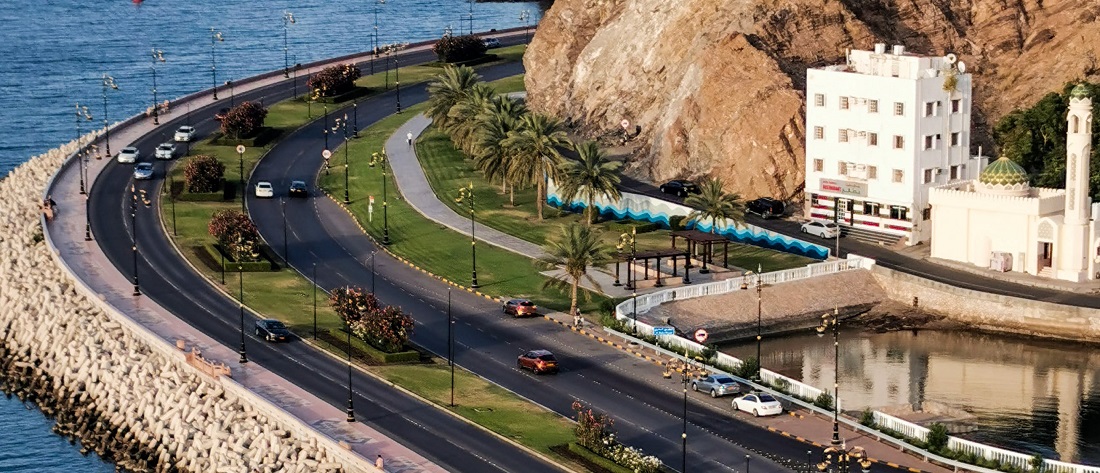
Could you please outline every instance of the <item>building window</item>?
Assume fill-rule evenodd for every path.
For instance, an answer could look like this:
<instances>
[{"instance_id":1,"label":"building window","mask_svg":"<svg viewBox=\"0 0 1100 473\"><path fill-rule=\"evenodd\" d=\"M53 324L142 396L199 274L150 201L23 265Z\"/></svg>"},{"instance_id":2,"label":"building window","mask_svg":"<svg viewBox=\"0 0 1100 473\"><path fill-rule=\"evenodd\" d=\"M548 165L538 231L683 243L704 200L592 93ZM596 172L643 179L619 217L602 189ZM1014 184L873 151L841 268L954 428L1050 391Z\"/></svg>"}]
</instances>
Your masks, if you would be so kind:
<instances>
[{"instance_id":1,"label":"building window","mask_svg":"<svg viewBox=\"0 0 1100 473\"><path fill-rule=\"evenodd\" d=\"M929 169L925 169L923 172L923 182L926 184L933 182L934 178L934 170L930 168Z\"/></svg>"},{"instance_id":2,"label":"building window","mask_svg":"<svg viewBox=\"0 0 1100 473\"><path fill-rule=\"evenodd\" d=\"M904 114L904 104L901 102L895 102L894 105L894 115L897 116L903 116Z\"/></svg>"},{"instance_id":3,"label":"building window","mask_svg":"<svg viewBox=\"0 0 1100 473\"><path fill-rule=\"evenodd\" d=\"M922 211L922 220L927 221L931 220L931 208L930 206L925 208Z\"/></svg>"},{"instance_id":4,"label":"building window","mask_svg":"<svg viewBox=\"0 0 1100 473\"><path fill-rule=\"evenodd\" d=\"M923 149L927 150L935 148L934 147L934 136L932 135L927 135L925 136L924 137L924 145Z\"/></svg>"},{"instance_id":5,"label":"building window","mask_svg":"<svg viewBox=\"0 0 1100 473\"><path fill-rule=\"evenodd\" d=\"M951 105L952 109L951 112L954 113L961 113L961 99L954 99L951 101Z\"/></svg>"},{"instance_id":6,"label":"building window","mask_svg":"<svg viewBox=\"0 0 1100 473\"><path fill-rule=\"evenodd\" d=\"M871 146L877 146L878 144L877 137L877 133L868 133L868 145Z\"/></svg>"},{"instance_id":7,"label":"building window","mask_svg":"<svg viewBox=\"0 0 1100 473\"><path fill-rule=\"evenodd\" d=\"M815 106L819 107L823 107L825 104L825 96L822 94L815 94L814 98L814 102Z\"/></svg>"},{"instance_id":8,"label":"building window","mask_svg":"<svg viewBox=\"0 0 1100 473\"><path fill-rule=\"evenodd\" d=\"M893 142L894 146L893 145L894 149L903 149L904 147L904 140L903 136L899 135L895 135L894 138Z\"/></svg>"},{"instance_id":9,"label":"building window","mask_svg":"<svg viewBox=\"0 0 1100 473\"><path fill-rule=\"evenodd\" d=\"M890 211L890 218L897 220L908 220L907 215L907 208L900 206L891 206Z\"/></svg>"},{"instance_id":10,"label":"building window","mask_svg":"<svg viewBox=\"0 0 1100 473\"><path fill-rule=\"evenodd\" d=\"M868 100L868 112L871 113L878 113L878 101L876 100Z\"/></svg>"},{"instance_id":11,"label":"building window","mask_svg":"<svg viewBox=\"0 0 1100 473\"><path fill-rule=\"evenodd\" d=\"M846 176L848 175L848 163L843 161L839 161L841 162L838 162L838 174Z\"/></svg>"},{"instance_id":12,"label":"building window","mask_svg":"<svg viewBox=\"0 0 1100 473\"><path fill-rule=\"evenodd\" d=\"M902 183L903 181L904 174L902 170L894 169L893 172L892 181L895 183Z\"/></svg>"},{"instance_id":13,"label":"building window","mask_svg":"<svg viewBox=\"0 0 1100 473\"><path fill-rule=\"evenodd\" d=\"M868 202L863 202L863 214L877 217L879 214L879 204Z\"/></svg>"},{"instance_id":14,"label":"building window","mask_svg":"<svg viewBox=\"0 0 1100 473\"><path fill-rule=\"evenodd\" d=\"M823 172L823 159L817 158L813 160L813 171L816 172Z\"/></svg>"},{"instance_id":15,"label":"building window","mask_svg":"<svg viewBox=\"0 0 1100 473\"><path fill-rule=\"evenodd\" d=\"M934 116L935 114L935 108L936 102L925 102L925 106L924 115L925 117Z\"/></svg>"},{"instance_id":16,"label":"building window","mask_svg":"<svg viewBox=\"0 0 1100 473\"><path fill-rule=\"evenodd\" d=\"M877 179L877 167L875 166L868 166L867 169L867 178L870 179Z\"/></svg>"},{"instance_id":17,"label":"building window","mask_svg":"<svg viewBox=\"0 0 1100 473\"><path fill-rule=\"evenodd\" d=\"M843 143L849 141L848 136L848 130L846 129L842 129L838 130L838 140Z\"/></svg>"},{"instance_id":18,"label":"building window","mask_svg":"<svg viewBox=\"0 0 1100 473\"><path fill-rule=\"evenodd\" d=\"M845 96L841 96L839 100L840 100L840 109L844 110L848 110L850 108L849 105L849 97Z\"/></svg>"},{"instance_id":19,"label":"building window","mask_svg":"<svg viewBox=\"0 0 1100 473\"><path fill-rule=\"evenodd\" d=\"M952 132L951 135L951 146L959 146L961 143L961 132Z\"/></svg>"},{"instance_id":20,"label":"building window","mask_svg":"<svg viewBox=\"0 0 1100 473\"><path fill-rule=\"evenodd\" d=\"M814 138L817 139L823 139L824 131L823 127L821 126L815 126L814 129Z\"/></svg>"},{"instance_id":21,"label":"building window","mask_svg":"<svg viewBox=\"0 0 1100 473\"><path fill-rule=\"evenodd\" d=\"M959 167L958 165L954 165L950 167L950 179L954 180L959 178Z\"/></svg>"}]
</instances>

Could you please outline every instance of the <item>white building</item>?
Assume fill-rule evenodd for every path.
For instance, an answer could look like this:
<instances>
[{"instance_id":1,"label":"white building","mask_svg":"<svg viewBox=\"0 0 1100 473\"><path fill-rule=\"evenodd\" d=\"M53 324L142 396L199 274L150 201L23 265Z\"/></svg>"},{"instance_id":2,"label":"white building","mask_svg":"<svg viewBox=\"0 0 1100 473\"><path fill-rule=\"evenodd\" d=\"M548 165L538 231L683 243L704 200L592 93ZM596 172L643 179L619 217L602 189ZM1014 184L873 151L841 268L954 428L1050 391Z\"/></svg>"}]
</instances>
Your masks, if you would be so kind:
<instances>
[{"instance_id":1,"label":"white building","mask_svg":"<svg viewBox=\"0 0 1100 473\"><path fill-rule=\"evenodd\" d=\"M931 256L1003 271L1009 270L1077 282L1100 278L1100 236L1096 219L1100 206L1092 204L1089 192L1092 118L1092 104L1087 86L1078 85L1070 93L1067 129L1066 189L1031 188L1026 171L1008 158L1002 158L989 165L976 180L953 183L932 189L930 193L932 212Z\"/></svg>"},{"instance_id":2,"label":"white building","mask_svg":"<svg viewBox=\"0 0 1100 473\"><path fill-rule=\"evenodd\" d=\"M928 189L951 181L976 177L982 165L981 160L970 156L971 76L953 54L942 57L910 55L900 45L887 52L885 44L876 44L874 51L855 50L848 53L846 64L809 69L807 77L806 134L806 218L834 220L834 206L840 204L840 225L902 237L911 245L930 237Z\"/></svg>"}]
</instances>

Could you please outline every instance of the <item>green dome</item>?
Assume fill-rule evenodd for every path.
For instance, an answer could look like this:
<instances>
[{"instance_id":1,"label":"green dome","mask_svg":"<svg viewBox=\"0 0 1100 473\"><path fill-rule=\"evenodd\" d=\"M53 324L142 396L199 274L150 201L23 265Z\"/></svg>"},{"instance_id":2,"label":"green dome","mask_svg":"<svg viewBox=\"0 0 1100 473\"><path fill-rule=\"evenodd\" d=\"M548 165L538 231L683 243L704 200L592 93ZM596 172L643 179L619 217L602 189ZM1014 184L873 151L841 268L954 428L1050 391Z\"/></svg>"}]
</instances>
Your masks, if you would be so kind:
<instances>
[{"instance_id":1,"label":"green dome","mask_svg":"<svg viewBox=\"0 0 1100 473\"><path fill-rule=\"evenodd\" d=\"M995 185L1010 186L1029 183L1029 178L1027 172L1018 164L1006 157L1001 157L986 167L981 173L979 177L979 182L986 185Z\"/></svg>"},{"instance_id":2,"label":"green dome","mask_svg":"<svg viewBox=\"0 0 1100 473\"><path fill-rule=\"evenodd\" d=\"M1072 89L1069 95L1070 99L1077 98L1079 99L1084 98L1091 98L1091 91L1089 87L1084 83L1079 83Z\"/></svg>"}]
</instances>

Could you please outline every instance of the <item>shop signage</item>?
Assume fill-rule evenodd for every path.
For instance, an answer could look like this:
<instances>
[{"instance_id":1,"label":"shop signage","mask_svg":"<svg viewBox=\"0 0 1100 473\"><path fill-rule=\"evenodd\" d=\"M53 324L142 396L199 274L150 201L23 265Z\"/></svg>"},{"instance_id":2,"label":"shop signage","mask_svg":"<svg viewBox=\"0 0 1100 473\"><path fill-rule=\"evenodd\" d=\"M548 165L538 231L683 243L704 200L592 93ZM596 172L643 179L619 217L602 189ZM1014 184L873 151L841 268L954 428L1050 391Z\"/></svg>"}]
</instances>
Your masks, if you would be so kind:
<instances>
[{"instance_id":1,"label":"shop signage","mask_svg":"<svg viewBox=\"0 0 1100 473\"><path fill-rule=\"evenodd\" d=\"M822 192L828 192L851 196L864 197L868 197L867 184L863 183L824 178L820 180L820 188Z\"/></svg>"}]
</instances>

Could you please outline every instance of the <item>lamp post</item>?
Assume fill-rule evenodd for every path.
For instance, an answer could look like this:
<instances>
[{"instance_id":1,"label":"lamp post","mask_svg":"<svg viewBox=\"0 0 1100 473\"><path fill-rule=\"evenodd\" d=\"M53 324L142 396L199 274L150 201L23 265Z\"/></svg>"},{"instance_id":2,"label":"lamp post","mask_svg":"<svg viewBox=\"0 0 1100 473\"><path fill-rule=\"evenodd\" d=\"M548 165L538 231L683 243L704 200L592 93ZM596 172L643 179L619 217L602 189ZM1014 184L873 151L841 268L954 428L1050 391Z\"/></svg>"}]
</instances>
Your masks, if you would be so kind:
<instances>
[{"instance_id":1,"label":"lamp post","mask_svg":"<svg viewBox=\"0 0 1100 473\"><path fill-rule=\"evenodd\" d=\"M141 296L139 285L138 274L138 247L137 238L136 217L138 197L135 185L131 183L131 217L132 241L133 271L133 296Z\"/></svg>"},{"instance_id":2,"label":"lamp post","mask_svg":"<svg viewBox=\"0 0 1100 473\"><path fill-rule=\"evenodd\" d=\"M288 248L288 234L287 230L286 209L286 202L285 198L280 198L280 204L282 212L283 236L284 262L289 269L290 266Z\"/></svg>"},{"instance_id":3,"label":"lamp post","mask_svg":"<svg viewBox=\"0 0 1100 473\"><path fill-rule=\"evenodd\" d=\"M352 352L351 337L352 329L350 323L350 318L345 317L346 330L347 334L347 350L348 396L346 414L346 422L355 422L353 402L352 368ZM360 312L364 311L367 308L364 306L357 306Z\"/></svg>"},{"instance_id":4,"label":"lamp post","mask_svg":"<svg viewBox=\"0 0 1100 473\"><path fill-rule=\"evenodd\" d=\"M159 62L165 62L165 59L163 55L163 51L153 48L151 54L152 87L153 105L152 112L153 122L154 126L159 124L159 108L157 95L156 74L156 64Z\"/></svg>"},{"instance_id":5,"label":"lamp post","mask_svg":"<svg viewBox=\"0 0 1100 473\"><path fill-rule=\"evenodd\" d=\"M525 28L524 43L525 45L529 43L528 28L528 22L530 17L529 10L525 9L521 11L519 16L519 20L524 22Z\"/></svg>"},{"instance_id":6,"label":"lamp post","mask_svg":"<svg viewBox=\"0 0 1100 473\"><path fill-rule=\"evenodd\" d=\"M175 204L174 179L172 173L168 170L169 182L169 186L168 190L170 199L172 216L173 236L178 236L177 230L177 226Z\"/></svg>"},{"instance_id":7,"label":"lamp post","mask_svg":"<svg viewBox=\"0 0 1100 473\"><path fill-rule=\"evenodd\" d=\"M375 74L374 63L374 59L378 56L379 44L379 32L378 17L379 7L385 4L385 0L377 0L374 5L373 14L374 12L374 22L372 42L372 51L370 64L371 74Z\"/></svg>"},{"instance_id":8,"label":"lamp post","mask_svg":"<svg viewBox=\"0 0 1100 473\"><path fill-rule=\"evenodd\" d=\"M85 193L85 241L92 241L92 237L90 225L90 193ZM81 159L87 159L87 156L99 152L95 149L95 145L91 145L90 147L82 151L82 155Z\"/></svg>"},{"instance_id":9,"label":"lamp post","mask_svg":"<svg viewBox=\"0 0 1100 473\"><path fill-rule=\"evenodd\" d=\"M76 136L78 147L82 136L81 127L81 121L90 121L94 119L86 106L82 106L77 102L75 106L76 126ZM86 195L85 178L85 166L86 148L78 153L80 178L80 195Z\"/></svg>"},{"instance_id":10,"label":"lamp post","mask_svg":"<svg viewBox=\"0 0 1100 473\"><path fill-rule=\"evenodd\" d=\"M477 281L476 264L476 243L475 230L476 226L473 187L472 182L467 186L458 188L459 196L455 199L456 203L463 203L464 201L468 204L471 224L471 259L472 263L471 284L470 288L476 288L480 287Z\"/></svg>"},{"instance_id":11,"label":"lamp post","mask_svg":"<svg viewBox=\"0 0 1100 473\"><path fill-rule=\"evenodd\" d=\"M388 230L388 178L387 168L388 164L388 156L384 148L379 154L379 152L373 153L370 162L368 166L373 167L378 163L381 167L381 173L383 192L383 200L382 204L383 210L383 234L382 245L390 245L390 240Z\"/></svg>"},{"instance_id":12,"label":"lamp post","mask_svg":"<svg viewBox=\"0 0 1100 473\"><path fill-rule=\"evenodd\" d=\"M856 446L849 448L834 445L827 448L823 451L822 457L822 462L817 464L817 468L820 472L824 472L834 465L837 467L838 473L850 473L851 463L854 459L860 466L862 473L868 473L872 463L863 447Z\"/></svg>"},{"instance_id":13,"label":"lamp post","mask_svg":"<svg viewBox=\"0 0 1100 473\"><path fill-rule=\"evenodd\" d=\"M670 363L669 368L677 370L681 372L681 377L683 396L682 429L682 461L681 472L686 473L687 447L687 415L688 399L687 395L688 389L688 380L692 378L693 374L691 369L692 365L688 363L686 359L681 359L677 358Z\"/></svg>"},{"instance_id":14,"label":"lamp post","mask_svg":"<svg viewBox=\"0 0 1100 473\"><path fill-rule=\"evenodd\" d=\"M216 60L215 47L216 43L224 41L224 38L221 32L212 27L210 28L211 38L211 66L213 90L213 99L218 101L217 90L216 65Z\"/></svg>"},{"instance_id":15,"label":"lamp post","mask_svg":"<svg viewBox=\"0 0 1100 473\"><path fill-rule=\"evenodd\" d=\"M468 15L469 23L469 34L472 35L473 33L473 10L474 0L468 0L469 7L469 11Z\"/></svg>"},{"instance_id":16,"label":"lamp post","mask_svg":"<svg viewBox=\"0 0 1100 473\"><path fill-rule=\"evenodd\" d=\"M111 158L110 143L110 130L108 118L108 90L118 90L119 88L113 77L105 73L104 73L102 77L103 103L104 113L103 115L106 157Z\"/></svg>"},{"instance_id":17,"label":"lamp post","mask_svg":"<svg viewBox=\"0 0 1100 473\"><path fill-rule=\"evenodd\" d=\"M762 327L762 293L761 268L758 264L758 269L756 273L749 271L742 277L741 290L748 290L748 285L747 276L751 275L755 275L755 285L757 302L756 347L756 359L757 365L752 380L760 383L761 378L760 373L762 364L761 359Z\"/></svg>"},{"instance_id":18,"label":"lamp post","mask_svg":"<svg viewBox=\"0 0 1100 473\"><path fill-rule=\"evenodd\" d=\"M313 288L313 339L316 340L317 336L317 265L315 261L313 264L312 282Z\"/></svg>"},{"instance_id":19,"label":"lamp post","mask_svg":"<svg viewBox=\"0 0 1100 473\"><path fill-rule=\"evenodd\" d=\"M239 187L241 194L241 209L242 213L246 212L245 204L246 196L246 190L244 178L243 163L243 155L246 150L245 146L241 144L237 144L236 150L239 156Z\"/></svg>"},{"instance_id":20,"label":"lamp post","mask_svg":"<svg viewBox=\"0 0 1100 473\"><path fill-rule=\"evenodd\" d=\"M239 362L243 364L248 362L246 354L245 336L244 327L243 281L243 266L240 261L241 256L238 254L238 262L239 288L240 295L239 300L240 334L240 347L239 351L240 357Z\"/></svg>"},{"instance_id":21,"label":"lamp post","mask_svg":"<svg viewBox=\"0 0 1100 473\"><path fill-rule=\"evenodd\" d=\"M225 80L225 85L230 88L231 94L231 107L235 107L235 93L234 89L233 82L232 80Z\"/></svg>"},{"instance_id":22,"label":"lamp post","mask_svg":"<svg viewBox=\"0 0 1100 473\"><path fill-rule=\"evenodd\" d=\"M345 169L345 178L344 197L343 202L345 205L350 204L349 191L349 146L347 128L347 118L346 114L341 118L339 117L334 120L334 125L331 130L334 133L340 130L342 130L344 142L345 158L344 171Z\"/></svg>"},{"instance_id":23,"label":"lamp post","mask_svg":"<svg viewBox=\"0 0 1100 473\"><path fill-rule=\"evenodd\" d=\"M293 90L292 94L295 98L298 96L297 91L297 78L298 72L301 67L300 63L295 63L293 70L294 71L292 84ZM296 60L296 54L294 58L296 62Z\"/></svg>"},{"instance_id":24,"label":"lamp post","mask_svg":"<svg viewBox=\"0 0 1100 473\"><path fill-rule=\"evenodd\" d=\"M450 406L455 407L454 398L455 385L454 368L454 338L453 334L454 330L454 321L451 308L451 288L448 287L447 305L448 325L448 361L450 366L451 376L451 391Z\"/></svg>"},{"instance_id":25,"label":"lamp post","mask_svg":"<svg viewBox=\"0 0 1100 473\"><path fill-rule=\"evenodd\" d=\"M292 13L288 11L283 11L284 33L284 78L289 78L289 60L288 37L288 28L290 24L297 23Z\"/></svg>"},{"instance_id":26,"label":"lamp post","mask_svg":"<svg viewBox=\"0 0 1100 473\"><path fill-rule=\"evenodd\" d=\"M397 54L393 54L394 64L395 81L396 99L396 113L401 114L400 91L399 68L399 58Z\"/></svg>"},{"instance_id":27,"label":"lamp post","mask_svg":"<svg viewBox=\"0 0 1100 473\"><path fill-rule=\"evenodd\" d=\"M825 333L831 326L834 340L834 381L833 404L833 420L831 445L835 447L841 445L841 441L839 437L838 409L839 401L838 395L839 377L839 327L838 308L834 308L832 314L827 313L822 315L821 324L816 328L816 332L819 337L823 337Z\"/></svg>"}]
</instances>

